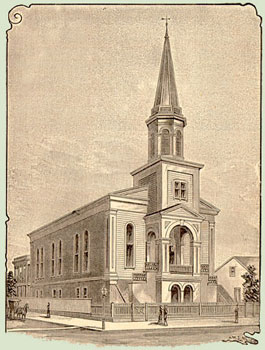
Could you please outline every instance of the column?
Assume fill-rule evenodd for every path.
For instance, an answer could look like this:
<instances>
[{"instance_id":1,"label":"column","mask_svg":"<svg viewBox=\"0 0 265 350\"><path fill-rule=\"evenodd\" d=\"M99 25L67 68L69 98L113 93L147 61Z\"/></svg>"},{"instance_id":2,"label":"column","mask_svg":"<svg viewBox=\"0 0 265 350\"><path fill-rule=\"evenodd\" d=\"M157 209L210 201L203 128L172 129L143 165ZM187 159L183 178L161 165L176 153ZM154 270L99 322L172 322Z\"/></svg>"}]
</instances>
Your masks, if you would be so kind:
<instances>
[{"instance_id":1,"label":"column","mask_svg":"<svg viewBox=\"0 0 265 350\"><path fill-rule=\"evenodd\" d=\"M168 239L166 240L162 240L162 272L169 272L169 241Z\"/></svg>"},{"instance_id":2,"label":"column","mask_svg":"<svg viewBox=\"0 0 265 350\"><path fill-rule=\"evenodd\" d=\"M110 211L109 222L109 243L110 241L109 248L109 270L111 274L116 273L116 248L117 232L116 234L117 228L116 211Z\"/></svg>"},{"instance_id":3,"label":"column","mask_svg":"<svg viewBox=\"0 0 265 350\"><path fill-rule=\"evenodd\" d=\"M180 302L183 303L184 301L184 289L181 289L181 298Z\"/></svg>"},{"instance_id":4,"label":"column","mask_svg":"<svg viewBox=\"0 0 265 350\"><path fill-rule=\"evenodd\" d=\"M196 274L200 274L200 243L198 242L194 242L193 245L193 273Z\"/></svg>"},{"instance_id":5,"label":"column","mask_svg":"<svg viewBox=\"0 0 265 350\"><path fill-rule=\"evenodd\" d=\"M209 254L210 259L209 262L209 274L212 275L214 274L215 268L215 225L214 223L210 223L209 226L209 231L210 229L209 235L210 239L209 246L210 249Z\"/></svg>"}]
</instances>

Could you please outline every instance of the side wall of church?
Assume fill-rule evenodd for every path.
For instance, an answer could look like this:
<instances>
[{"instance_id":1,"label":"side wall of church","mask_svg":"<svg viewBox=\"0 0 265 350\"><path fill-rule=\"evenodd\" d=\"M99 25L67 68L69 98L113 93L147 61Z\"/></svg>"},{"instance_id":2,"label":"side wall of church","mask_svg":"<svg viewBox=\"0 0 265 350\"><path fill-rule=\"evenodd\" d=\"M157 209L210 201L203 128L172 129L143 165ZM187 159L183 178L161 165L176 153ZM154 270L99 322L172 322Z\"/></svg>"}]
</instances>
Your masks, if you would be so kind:
<instances>
[{"instance_id":1,"label":"side wall of church","mask_svg":"<svg viewBox=\"0 0 265 350\"><path fill-rule=\"evenodd\" d=\"M30 252L31 256L32 290L32 296L36 296L36 291L38 290L38 296L49 297L53 297L54 289L57 298L59 295L59 291L61 288L62 297L71 298L82 297L82 296L94 298L98 293L97 284L103 279L105 264L105 238L107 230L107 214L104 210L98 213L74 223L70 224L62 229L52 232L42 237L32 240ZM43 276L37 277L37 249L43 249ZM88 269L85 268L84 234L86 230L89 234L88 265ZM78 251L78 269L74 268L75 242L75 236L77 233L79 238ZM59 275L59 257L58 253L59 241L62 241L62 268L61 275ZM55 262L54 275L52 272L52 244L55 245ZM86 292L82 288L87 288Z\"/></svg>"}]
</instances>

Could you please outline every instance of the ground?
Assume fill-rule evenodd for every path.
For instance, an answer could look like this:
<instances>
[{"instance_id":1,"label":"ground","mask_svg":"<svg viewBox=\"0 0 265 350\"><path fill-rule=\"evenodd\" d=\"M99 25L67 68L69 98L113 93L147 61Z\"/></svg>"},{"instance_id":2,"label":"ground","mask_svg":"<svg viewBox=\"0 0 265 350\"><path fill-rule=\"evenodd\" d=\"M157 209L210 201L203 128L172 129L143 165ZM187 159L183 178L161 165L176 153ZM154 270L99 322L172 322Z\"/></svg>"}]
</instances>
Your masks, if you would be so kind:
<instances>
[{"instance_id":1,"label":"ground","mask_svg":"<svg viewBox=\"0 0 265 350\"><path fill-rule=\"evenodd\" d=\"M105 345L119 345L142 346L164 346L162 345L172 346L190 344L196 344L221 341L226 340L231 336L238 336L242 337L245 331L251 332L259 332L259 326L233 326L230 321L226 321L230 325L219 328L215 327L211 328L207 327L188 328L184 329L168 328L161 326L161 329L151 330L125 330L121 332L109 331L103 332L59 324L43 322L38 320L29 320L24 321L8 321L7 326L9 330L17 331L45 340L61 340L73 343L92 344L104 346Z\"/></svg>"}]
</instances>

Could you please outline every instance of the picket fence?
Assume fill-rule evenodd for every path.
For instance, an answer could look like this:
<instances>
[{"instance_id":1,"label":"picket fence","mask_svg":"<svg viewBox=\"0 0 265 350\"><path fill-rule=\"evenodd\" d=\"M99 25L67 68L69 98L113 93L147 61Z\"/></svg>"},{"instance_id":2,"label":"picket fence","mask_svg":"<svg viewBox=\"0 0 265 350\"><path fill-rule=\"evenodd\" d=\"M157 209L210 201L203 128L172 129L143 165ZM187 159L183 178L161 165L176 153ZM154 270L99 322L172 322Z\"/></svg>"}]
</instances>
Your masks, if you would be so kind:
<instances>
[{"instance_id":1,"label":"picket fence","mask_svg":"<svg viewBox=\"0 0 265 350\"><path fill-rule=\"evenodd\" d=\"M181 303L177 304L152 304L148 303L142 304L115 304L114 303L105 306L105 318L114 321L154 321L158 320L159 308L162 305L167 307L168 315L168 319L206 317L227 317L234 316L235 313L236 303L227 304L223 303L197 303L185 304ZM239 303L239 317L254 317L258 316L260 311L259 307L259 303L250 303ZM102 305L91 305L91 316L97 318L101 318L103 315Z\"/></svg>"},{"instance_id":2,"label":"picket fence","mask_svg":"<svg viewBox=\"0 0 265 350\"><path fill-rule=\"evenodd\" d=\"M160 306L167 306L168 319L206 317L232 317L235 313L236 303L226 304L228 303L189 303L163 304L155 303L126 303L121 304L113 303L105 305L105 313L103 313L103 306L99 304L92 304L90 299L74 299L28 298L21 298L21 306L28 302L30 311L45 312L49 301L50 305L51 313L61 315L93 319L100 319L104 318L109 321L157 321L159 313ZM242 302L238 304L239 308L239 317L255 317L259 315L260 311L259 303L248 302L246 303Z\"/></svg>"}]
</instances>

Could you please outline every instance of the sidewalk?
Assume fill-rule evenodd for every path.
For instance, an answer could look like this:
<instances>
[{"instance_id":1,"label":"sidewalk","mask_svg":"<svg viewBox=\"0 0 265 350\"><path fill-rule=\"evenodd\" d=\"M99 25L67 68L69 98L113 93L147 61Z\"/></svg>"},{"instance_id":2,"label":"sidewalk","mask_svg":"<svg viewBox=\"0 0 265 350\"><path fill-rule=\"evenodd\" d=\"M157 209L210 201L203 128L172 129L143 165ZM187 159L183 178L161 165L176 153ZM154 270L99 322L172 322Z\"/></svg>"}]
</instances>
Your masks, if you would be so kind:
<instances>
[{"instance_id":1,"label":"sidewalk","mask_svg":"<svg viewBox=\"0 0 265 350\"><path fill-rule=\"evenodd\" d=\"M255 326L259 326L259 320L256 318L239 318L239 323L235 323L233 318L199 318L195 319L180 319L168 320L168 326L163 326L156 324L156 322L149 321L143 322L105 322L105 331L115 331L138 330L152 330L190 328L202 328L225 327ZM87 329L97 331L102 331L102 322L97 320L91 320L79 318L73 318L62 316L55 315L51 315L51 318L46 318L45 315L29 312L27 315L27 319L28 319L50 323L54 323L58 325L73 326Z\"/></svg>"}]
</instances>

